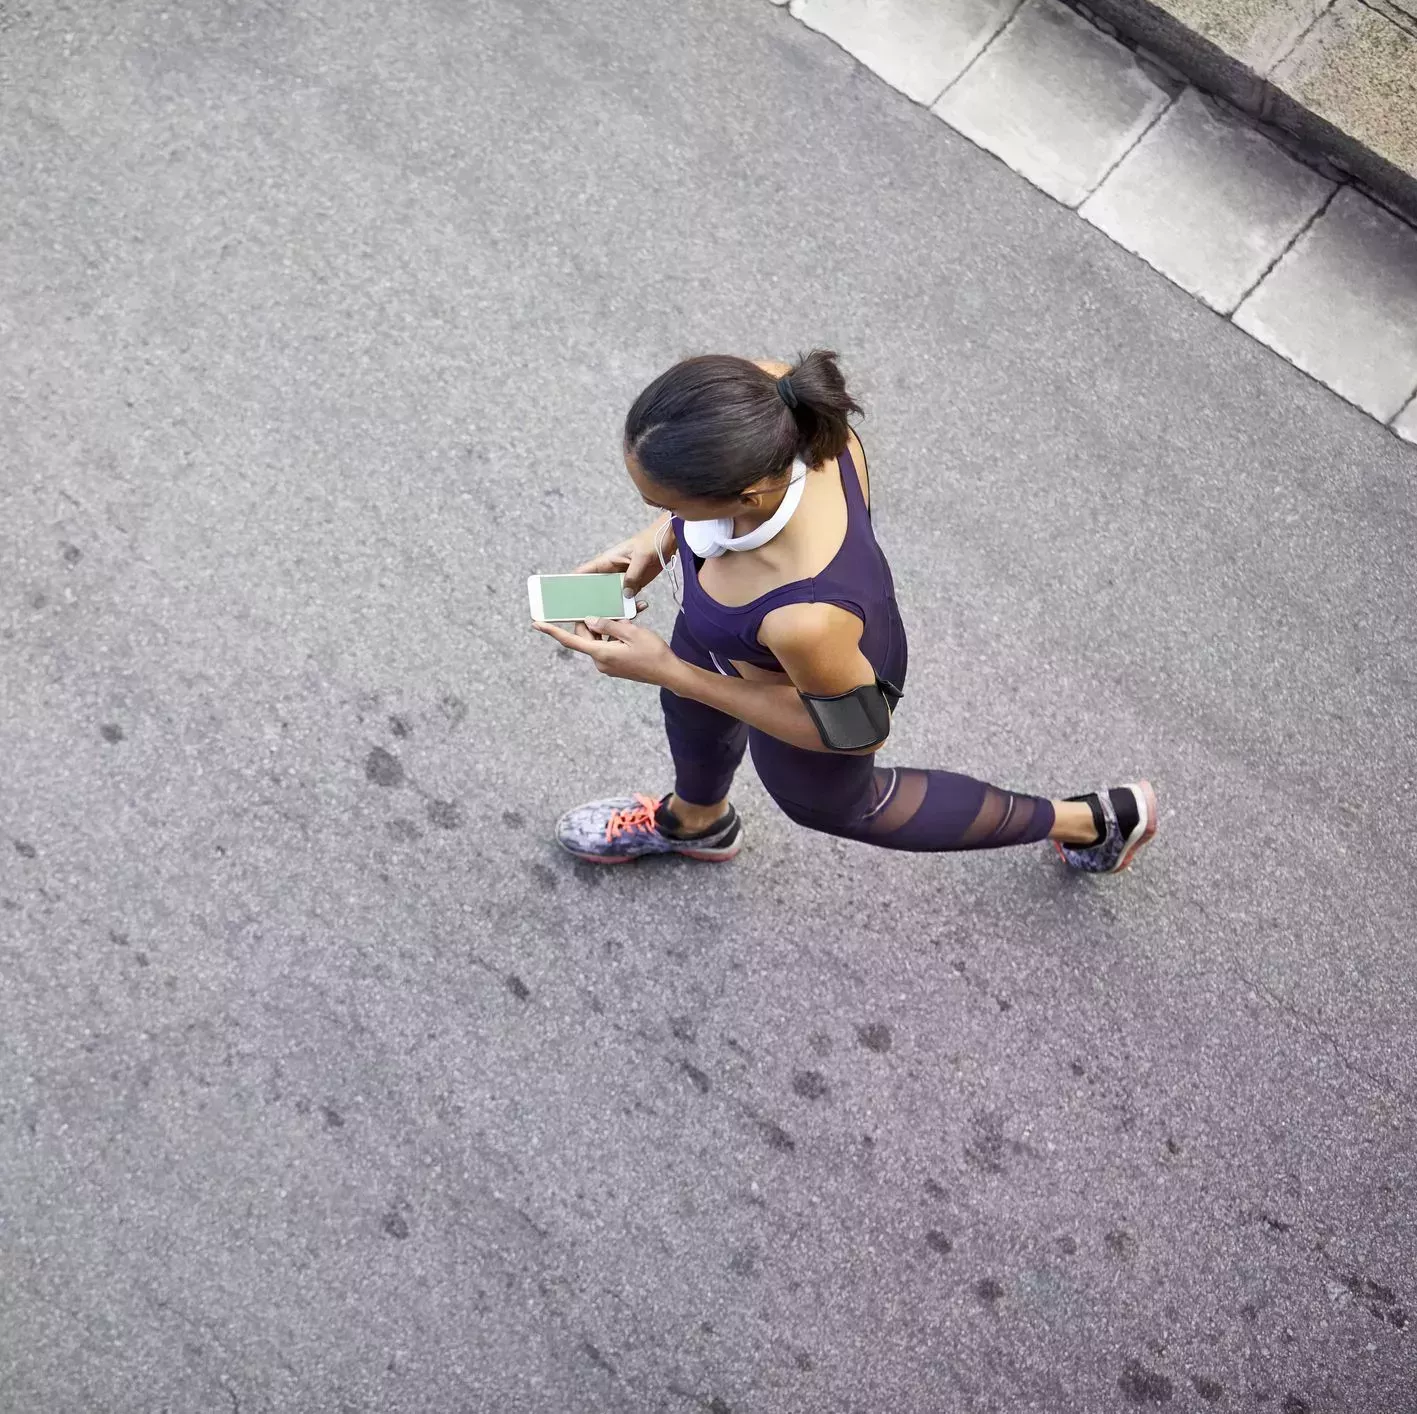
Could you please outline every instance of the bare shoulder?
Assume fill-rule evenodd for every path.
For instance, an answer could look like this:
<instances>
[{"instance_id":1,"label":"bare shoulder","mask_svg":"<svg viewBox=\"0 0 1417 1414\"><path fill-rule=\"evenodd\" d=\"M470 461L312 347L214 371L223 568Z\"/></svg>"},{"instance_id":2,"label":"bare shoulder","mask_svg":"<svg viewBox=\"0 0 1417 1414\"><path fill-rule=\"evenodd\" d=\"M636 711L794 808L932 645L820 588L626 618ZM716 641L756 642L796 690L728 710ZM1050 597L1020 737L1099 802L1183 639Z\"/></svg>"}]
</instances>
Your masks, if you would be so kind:
<instances>
[{"instance_id":1,"label":"bare shoulder","mask_svg":"<svg viewBox=\"0 0 1417 1414\"><path fill-rule=\"evenodd\" d=\"M776 654L794 657L812 656L819 652L831 653L843 647L858 645L864 626L857 616L835 604L821 603L793 603L772 610L764 616L759 629L759 640Z\"/></svg>"},{"instance_id":2,"label":"bare shoulder","mask_svg":"<svg viewBox=\"0 0 1417 1414\"><path fill-rule=\"evenodd\" d=\"M792 371L792 365L781 361L760 359L753 361L756 365L771 376L776 378L784 376Z\"/></svg>"},{"instance_id":3,"label":"bare shoulder","mask_svg":"<svg viewBox=\"0 0 1417 1414\"><path fill-rule=\"evenodd\" d=\"M874 674L859 647L864 624L855 615L837 605L812 603L785 605L763 617L758 640L774 654L798 691L830 695L846 692L873 679Z\"/></svg>"}]
</instances>

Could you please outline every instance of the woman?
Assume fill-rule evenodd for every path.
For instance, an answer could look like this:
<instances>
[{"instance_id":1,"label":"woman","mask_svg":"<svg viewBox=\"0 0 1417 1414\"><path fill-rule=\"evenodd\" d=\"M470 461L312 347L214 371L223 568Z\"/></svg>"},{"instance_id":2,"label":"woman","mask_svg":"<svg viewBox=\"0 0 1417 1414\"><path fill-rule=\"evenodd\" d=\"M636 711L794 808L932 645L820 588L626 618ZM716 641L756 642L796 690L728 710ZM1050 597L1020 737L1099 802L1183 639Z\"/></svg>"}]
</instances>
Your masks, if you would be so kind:
<instances>
[{"instance_id":1,"label":"woman","mask_svg":"<svg viewBox=\"0 0 1417 1414\"><path fill-rule=\"evenodd\" d=\"M876 765L906 678L907 645L888 565L873 536L866 459L847 418L861 410L847 392L834 354L816 350L793 367L726 356L691 357L663 373L637 398L625 422L624 459L630 478L646 503L664 513L651 526L582 566L580 573L625 571L627 588L636 594L677 556L682 582L681 609L670 644L636 621L593 620L572 630L541 623L537 629L592 660L602 674L659 685L676 782L669 795L601 800L573 809L558 823L558 841L581 859L609 864L667 852L713 862L731 859L742 849L743 826L728 797L733 775L747 747L764 786L790 818L806 827L888 848L929 852L992 848L1051 839L1070 867L1096 874L1124 870L1157 831L1156 802L1146 781L1059 801L1018 794L951 772Z\"/></svg>"}]
</instances>

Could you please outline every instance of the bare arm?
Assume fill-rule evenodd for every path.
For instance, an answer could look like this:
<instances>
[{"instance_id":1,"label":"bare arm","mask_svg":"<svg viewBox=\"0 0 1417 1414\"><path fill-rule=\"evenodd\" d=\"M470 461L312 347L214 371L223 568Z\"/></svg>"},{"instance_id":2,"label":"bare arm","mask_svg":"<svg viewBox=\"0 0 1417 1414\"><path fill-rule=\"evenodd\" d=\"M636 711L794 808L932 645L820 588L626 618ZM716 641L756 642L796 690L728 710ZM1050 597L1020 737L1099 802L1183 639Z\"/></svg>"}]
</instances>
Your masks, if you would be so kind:
<instances>
[{"instance_id":1,"label":"bare arm","mask_svg":"<svg viewBox=\"0 0 1417 1414\"><path fill-rule=\"evenodd\" d=\"M876 682L876 673L860 649L861 622L853 615L832 605L791 605L766 615L758 638L776 656L792 681L786 684L729 677L697 667L676 657L661 684L676 695L699 701L800 749L832 754L871 755L880 745L856 752L836 753L826 746L798 694L833 696Z\"/></svg>"},{"instance_id":2,"label":"bare arm","mask_svg":"<svg viewBox=\"0 0 1417 1414\"><path fill-rule=\"evenodd\" d=\"M724 676L677 659L675 666L663 685L676 695L701 702L791 745L805 750L823 752L828 750L801 702L796 687Z\"/></svg>"}]
</instances>

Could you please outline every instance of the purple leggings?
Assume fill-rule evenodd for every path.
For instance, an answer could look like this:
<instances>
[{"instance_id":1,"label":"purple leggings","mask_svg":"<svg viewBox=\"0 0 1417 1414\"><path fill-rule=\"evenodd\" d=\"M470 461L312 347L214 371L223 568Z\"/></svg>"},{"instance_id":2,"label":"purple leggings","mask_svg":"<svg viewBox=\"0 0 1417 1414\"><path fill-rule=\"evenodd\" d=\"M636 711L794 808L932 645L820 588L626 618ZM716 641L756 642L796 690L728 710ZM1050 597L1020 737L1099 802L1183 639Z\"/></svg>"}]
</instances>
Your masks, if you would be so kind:
<instances>
[{"instance_id":1,"label":"purple leggings","mask_svg":"<svg viewBox=\"0 0 1417 1414\"><path fill-rule=\"evenodd\" d=\"M935 852L994 848L1045 840L1054 824L1054 810L1049 799L1013 793L950 771L878 767L874 757L807 751L788 744L701 703L661 691L664 719L676 773L675 794L690 804L712 804L727 798L735 772L747 747L763 785L788 817L807 828L892 849ZM690 636L681 614L675 626L671 645L678 656L708 671L718 671L708 653ZM899 635L901 661L875 665L883 677L904 686L904 637Z\"/></svg>"}]
</instances>

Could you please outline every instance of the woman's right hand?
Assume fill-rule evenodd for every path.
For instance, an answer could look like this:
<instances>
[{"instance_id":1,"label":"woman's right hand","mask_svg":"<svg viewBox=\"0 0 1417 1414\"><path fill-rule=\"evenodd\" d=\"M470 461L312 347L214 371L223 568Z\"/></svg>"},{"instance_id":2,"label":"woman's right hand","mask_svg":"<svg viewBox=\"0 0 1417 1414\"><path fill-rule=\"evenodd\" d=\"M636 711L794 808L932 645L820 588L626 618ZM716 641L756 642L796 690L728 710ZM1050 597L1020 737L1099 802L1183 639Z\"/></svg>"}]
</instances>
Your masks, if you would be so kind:
<instances>
[{"instance_id":1,"label":"woman's right hand","mask_svg":"<svg viewBox=\"0 0 1417 1414\"><path fill-rule=\"evenodd\" d=\"M636 595L661 572L661 564L656 546L656 537L661 533L662 521L609 548L577 568L574 573L624 573L626 591ZM675 543L672 531L665 529L663 544L666 560L675 552Z\"/></svg>"}]
</instances>

